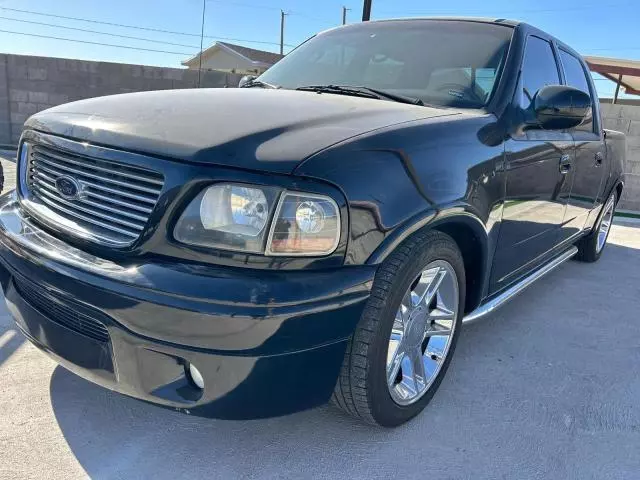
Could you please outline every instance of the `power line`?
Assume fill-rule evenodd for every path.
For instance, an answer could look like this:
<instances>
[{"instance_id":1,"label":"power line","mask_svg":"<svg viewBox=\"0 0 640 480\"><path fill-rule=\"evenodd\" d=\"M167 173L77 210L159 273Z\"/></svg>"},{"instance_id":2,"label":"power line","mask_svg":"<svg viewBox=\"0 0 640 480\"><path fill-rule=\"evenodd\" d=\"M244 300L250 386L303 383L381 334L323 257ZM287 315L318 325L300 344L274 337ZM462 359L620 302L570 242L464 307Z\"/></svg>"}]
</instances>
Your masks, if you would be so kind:
<instances>
[{"instance_id":1,"label":"power line","mask_svg":"<svg viewBox=\"0 0 640 480\"><path fill-rule=\"evenodd\" d=\"M193 56L193 53L180 52L151 49L139 47L135 47L120 45L89 41L44 35L29 33L10 31L0 29L0 33L6 33L10 34L57 40L102 46L103 46L127 49L132 50L136 50L159 53Z\"/></svg>"},{"instance_id":2,"label":"power line","mask_svg":"<svg viewBox=\"0 0 640 480\"><path fill-rule=\"evenodd\" d=\"M269 6L265 5L241 2L228 1L224 0L207 0L207 2L216 3L222 3L222 4L249 8L270 10L281 11L282 9L278 7ZM303 17L309 19L335 24L335 19L330 19L326 17L320 17L313 15L308 14L293 10L287 10L286 13L287 15L291 15Z\"/></svg>"},{"instance_id":3,"label":"power line","mask_svg":"<svg viewBox=\"0 0 640 480\"><path fill-rule=\"evenodd\" d=\"M0 9L4 10L41 16L85 22L97 24L136 29L160 33L164 33L187 36L200 37L200 34L191 33L174 31L145 27L123 24L76 17L66 16L47 13L43 13L34 11L18 9L6 7L0 7Z\"/></svg>"},{"instance_id":4,"label":"power line","mask_svg":"<svg viewBox=\"0 0 640 480\"><path fill-rule=\"evenodd\" d=\"M270 10L276 10L280 11L281 9L280 7L276 7L264 5L247 3L231 1L221 0L206 0L207 2L216 3L222 3L226 5L231 5L252 8Z\"/></svg>"},{"instance_id":5,"label":"power line","mask_svg":"<svg viewBox=\"0 0 640 480\"><path fill-rule=\"evenodd\" d=\"M194 33L174 31L134 25L102 21L78 17L74 17L33 11L29 10L18 9L0 6L0 10L4 10L47 17L84 22L140 30L152 32L195 37L199 39L202 36L198 33ZM274 42L236 38L204 35L204 38L215 40L226 40L260 44L279 45L279 42ZM285 44L291 47L296 45Z\"/></svg>"},{"instance_id":6,"label":"power line","mask_svg":"<svg viewBox=\"0 0 640 480\"><path fill-rule=\"evenodd\" d=\"M53 24L49 23L26 20L0 16L0 19L24 23L51 27L82 32L96 34L105 35L115 37L149 42L177 46L192 48L198 48L198 45L192 45L169 42L140 37L104 32L86 29Z\"/></svg>"}]
</instances>

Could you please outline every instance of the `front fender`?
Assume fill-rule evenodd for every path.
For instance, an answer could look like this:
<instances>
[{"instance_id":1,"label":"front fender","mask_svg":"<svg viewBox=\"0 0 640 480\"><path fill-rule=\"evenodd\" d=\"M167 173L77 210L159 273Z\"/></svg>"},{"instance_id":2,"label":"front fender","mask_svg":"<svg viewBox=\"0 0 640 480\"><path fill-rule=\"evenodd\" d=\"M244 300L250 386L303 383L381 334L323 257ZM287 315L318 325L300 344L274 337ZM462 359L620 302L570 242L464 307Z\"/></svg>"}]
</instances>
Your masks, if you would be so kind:
<instances>
[{"instance_id":1,"label":"front fender","mask_svg":"<svg viewBox=\"0 0 640 480\"><path fill-rule=\"evenodd\" d=\"M504 194L504 175L498 167L503 161L504 145L484 133L495 126L495 118L491 115L472 115L467 113L428 120L409 122L366 134L332 147L311 157L296 169L295 174L322 179L330 182L342 189L349 205L350 233L345 260L347 264L379 263L405 238L437 219L444 219L454 215L474 217L485 238L500 216L500 207Z\"/></svg>"}]
</instances>

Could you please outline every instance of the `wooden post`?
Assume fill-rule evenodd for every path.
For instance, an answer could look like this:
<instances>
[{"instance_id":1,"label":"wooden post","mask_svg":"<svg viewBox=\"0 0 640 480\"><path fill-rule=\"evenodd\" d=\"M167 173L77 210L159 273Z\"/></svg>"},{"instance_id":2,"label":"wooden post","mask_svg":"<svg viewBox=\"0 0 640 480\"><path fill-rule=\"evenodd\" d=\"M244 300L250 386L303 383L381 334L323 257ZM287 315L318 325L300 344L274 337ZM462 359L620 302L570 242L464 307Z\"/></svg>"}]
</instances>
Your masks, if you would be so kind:
<instances>
[{"instance_id":1,"label":"wooden post","mask_svg":"<svg viewBox=\"0 0 640 480\"><path fill-rule=\"evenodd\" d=\"M619 74L613 101L613 104L616 104L617 102L620 88L622 79L622 75L620 74Z\"/></svg>"}]
</instances>

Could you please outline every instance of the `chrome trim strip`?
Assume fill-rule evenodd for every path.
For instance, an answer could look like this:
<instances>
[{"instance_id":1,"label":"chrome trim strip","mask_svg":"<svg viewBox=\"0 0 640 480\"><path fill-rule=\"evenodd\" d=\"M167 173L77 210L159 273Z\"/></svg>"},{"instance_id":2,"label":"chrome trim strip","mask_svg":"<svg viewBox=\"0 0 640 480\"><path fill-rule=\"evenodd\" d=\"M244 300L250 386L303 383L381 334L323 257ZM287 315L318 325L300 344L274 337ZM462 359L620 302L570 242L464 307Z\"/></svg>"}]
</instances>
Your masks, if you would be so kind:
<instances>
[{"instance_id":1,"label":"chrome trim strip","mask_svg":"<svg viewBox=\"0 0 640 480\"><path fill-rule=\"evenodd\" d=\"M82 218L80 214L64 206L90 214L101 219L140 231L144 228L144 224L139 224L115 217L103 212L96 211L93 209L88 208L79 203L74 203L57 197L49 191L37 186L35 191L38 195L39 199L47 203L51 202L55 208L77 218ZM99 223L97 224L106 229L111 229L114 227L107 223ZM42 197L43 193L47 198Z\"/></svg>"},{"instance_id":2,"label":"chrome trim strip","mask_svg":"<svg viewBox=\"0 0 640 480\"><path fill-rule=\"evenodd\" d=\"M145 213L150 215L154 209L142 206L111 197L106 196L89 190L85 190L84 193L86 196L95 198L107 201L111 203L119 205L135 210Z\"/></svg>"},{"instance_id":3,"label":"chrome trim strip","mask_svg":"<svg viewBox=\"0 0 640 480\"><path fill-rule=\"evenodd\" d=\"M463 318L463 323L466 324L472 323L480 319L493 312L510 300L529 286L575 255L578 251L577 247L573 246L571 248L556 257L546 264L540 267L516 284L509 288L499 295L476 309Z\"/></svg>"},{"instance_id":4,"label":"chrome trim strip","mask_svg":"<svg viewBox=\"0 0 640 480\"><path fill-rule=\"evenodd\" d=\"M63 216L45 204L28 199L22 199L20 204L25 213L33 217L41 224L53 229L63 227L63 231L67 231L83 239L100 243L104 245L115 247L124 247L130 245L135 239L120 240L101 234L96 231L88 231L83 227L71 219Z\"/></svg>"},{"instance_id":5,"label":"chrome trim strip","mask_svg":"<svg viewBox=\"0 0 640 480\"><path fill-rule=\"evenodd\" d=\"M31 161L31 165L35 167L53 174L60 175L66 175L68 171L77 175L95 179L134 190L150 193L156 195L160 192L161 188L155 189L137 185L132 183L122 181L90 173L49 160L42 158L42 154L34 154ZM81 177L79 181L85 181ZM57 169L63 170L61 171L55 169Z\"/></svg>"},{"instance_id":6,"label":"chrome trim strip","mask_svg":"<svg viewBox=\"0 0 640 480\"><path fill-rule=\"evenodd\" d=\"M140 181L157 185L161 188L164 182L160 180L143 176L121 169L125 168L129 170L133 170L133 168L125 165L107 161L87 158L88 161L93 163L85 163L68 157L64 157L36 144L33 147L33 153L47 157L48 157L58 162L67 163L94 170L105 172L110 175L116 175L125 177ZM99 162L108 163L121 167L117 170L110 169L102 166L95 165L95 163ZM149 172L148 175L158 175L154 172Z\"/></svg>"},{"instance_id":7,"label":"chrome trim strip","mask_svg":"<svg viewBox=\"0 0 640 480\"><path fill-rule=\"evenodd\" d=\"M90 187L129 198L134 199L138 201L147 203L155 205L157 201L151 198L145 197L140 195L103 186L86 180L82 180L82 184ZM52 182L56 182L54 178L40 171L35 172L30 172L30 176L36 176L41 177ZM87 194L91 194L91 192L87 190Z\"/></svg>"},{"instance_id":8,"label":"chrome trim strip","mask_svg":"<svg viewBox=\"0 0 640 480\"><path fill-rule=\"evenodd\" d=\"M131 218L135 220L139 220L145 224L148 218L139 214L120 209L114 208L107 204L101 203L85 198L81 198L75 201L79 203L71 203L70 205L75 207L78 204L84 204L89 205L98 209L117 214L118 215ZM39 189L45 190L51 193L53 200L61 200L55 186L48 183L41 179L35 179L35 184L31 184ZM110 201L107 197L105 200Z\"/></svg>"},{"instance_id":9,"label":"chrome trim strip","mask_svg":"<svg viewBox=\"0 0 640 480\"><path fill-rule=\"evenodd\" d=\"M115 245L125 245L130 243L130 241L125 242L115 239L108 238L95 232L88 232L69 217L64 217L54 210L50 210L49 206L58 210L62 210L56 205L43 199L45 203L39 204L29 200L22 201L22 204L26 211L32 214L35 212L36 218L50 226L50 221L55 225L62 225L73 233L83 238L92 239L95 237L105 243ZM80 214L76 214L74 217L106 229L103 223ZM139 234L112 226L108 229L117 232L135 239L139 237ZM43 207L49 210L45 216L41 210Z\"/></svg>"}]
</instances>

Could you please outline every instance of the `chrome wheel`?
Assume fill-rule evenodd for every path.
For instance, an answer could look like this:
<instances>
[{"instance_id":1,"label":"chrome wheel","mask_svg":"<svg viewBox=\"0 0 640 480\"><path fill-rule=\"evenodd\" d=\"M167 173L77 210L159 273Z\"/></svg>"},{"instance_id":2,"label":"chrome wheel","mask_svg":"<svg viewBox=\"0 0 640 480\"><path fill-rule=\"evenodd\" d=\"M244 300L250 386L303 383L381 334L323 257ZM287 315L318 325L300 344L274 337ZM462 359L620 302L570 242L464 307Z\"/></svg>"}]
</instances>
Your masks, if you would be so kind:
<instances>
[{"instance_id":1,"label":"chrome wheel","mask_svg":"<svg viewBox=\"0 0 640 480\"><path fill-rule=\"evenodd\" d=\"M615 207L615 195L612 195L607 202L606 206L605 206L603 215L600 223L596 247L596 253L600 253L604 246L606 242L613 218Z\"/></svg>"},{"instance_id":2,"label":"chrome wheel","mask_svg":"<svg viewBox=\"0 0 640 480\"><path fill-rule=\"evenodd\" d=\"M428 390L440 371L449 352L456 326L459 304L458 280L454 269L451 264L443 260L438 260L428 264L412 283L404 296L395 318L388 346L386 374L389 391L394 401L401 405L410 405L419 400Z\"/></svg>"}]
</instances>

